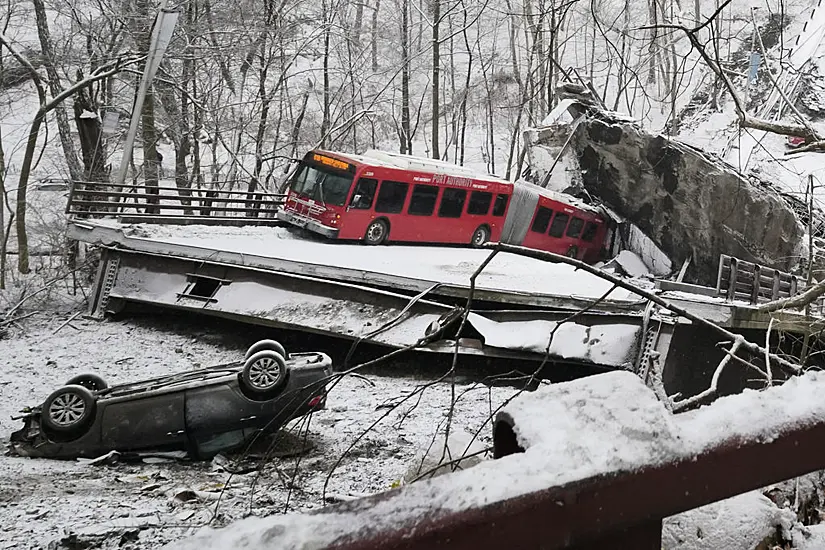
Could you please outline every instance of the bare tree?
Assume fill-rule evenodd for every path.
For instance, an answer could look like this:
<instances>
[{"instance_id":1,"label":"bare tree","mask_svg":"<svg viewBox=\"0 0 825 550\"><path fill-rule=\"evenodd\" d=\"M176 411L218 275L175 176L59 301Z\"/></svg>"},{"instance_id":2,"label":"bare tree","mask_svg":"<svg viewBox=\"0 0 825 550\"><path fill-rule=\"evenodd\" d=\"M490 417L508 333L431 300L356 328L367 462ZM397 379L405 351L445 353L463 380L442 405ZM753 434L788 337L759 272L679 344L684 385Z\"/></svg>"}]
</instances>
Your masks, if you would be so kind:
<instances>
[{"instance_id":1,"label":"bare tree","mask_svg":"<svg viewBox=\"0 0 825 550\"><path fill-rule=\"evenodd\" d=\"M43 57L43 62L48 78L46 82L53 98L59 96L63 90L60 77L57 72L54 47L51 36L43 0L32 0L35 13L39 40ZM82 178L83 172L80 166L72 137L67 115L64 104L57 104L54 108L60 140L71 179L76 181Z\"/></svg>"}]
</instances>

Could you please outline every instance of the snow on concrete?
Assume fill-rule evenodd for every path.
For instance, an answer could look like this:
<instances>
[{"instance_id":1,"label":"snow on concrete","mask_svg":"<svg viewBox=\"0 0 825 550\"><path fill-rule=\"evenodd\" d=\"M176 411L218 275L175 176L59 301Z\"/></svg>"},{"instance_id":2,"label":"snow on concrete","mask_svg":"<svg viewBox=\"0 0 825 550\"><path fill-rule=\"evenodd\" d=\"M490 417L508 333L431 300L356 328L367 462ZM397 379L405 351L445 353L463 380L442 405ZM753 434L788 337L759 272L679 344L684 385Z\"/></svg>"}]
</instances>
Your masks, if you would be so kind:
<instances>
[{"instance_id":1,"label":"snow on concrete","mask_svg":"<svg viewBox=\"0 0 825 550\"><path fill-rule=\"evenodd\" d=\"M614 259L615 262L620 265L623 271L632 277L640 277L650 275L650 272L645 264L639 256L628 250L622 250Z\"/></svg>"},{"instance_id":2,"label":"snow on concrete","mask_svg":"<svg viewBox=\"0 0 825 550\"><path fill-rule=\"evenodd\" d=\"M391 494L371 507L319 515L246 520L235 524L231 530L207 530L175 547L184 549L251 548L322 548L347 535L364 535L386 529L412 529L423 513L463 510L520 496L537 490L611 472L630 471L648 465L688 459L712 445L730 437L743 440L774 438L781 424L825 422L825 403L816 397L825 391L825 374L810 372L778 388L732 396L690 414L672 417L637 377L628 373L616 372L544 388L510 403L504 411L515 420L515 432L526 453L507 456L446 477L409 486L403 492ZM790 524L790 516L770 509L764 501L746 496L716 508L717 515L739 507L756 507L768 524ZM740 517L743 527L756 537L763 532L748 521ZM739 548L725 544L707 547ZM670 534L679 539L678 526ZM705 509L699 514L713 514L713 509Z\"/></svg>"},{"instance_id":3,"label":"snow on concrete","mask_svg":"<svg viewBox=\"0 0 825 550\"><path fill-rule=\"evenodd\" d=\"M709 406L677 416L686 448L697 454L723 441L729 434L734 433L743 441L770 441L781 432L793 427L806 426L825 421L825 402L820 398L825 388L825 373L811 370L801 376L792 378L783 384L766 391L746 390L741 394L720 398Z\"/></svg>"},{"instance_id":4,"label":"snow on concrete","mask_svg":"<svg viewBox=\"0 0 825 550\"><path fill-rule=\"evenodd\" d=\"M211 250L219 250L249 256L267 257L325 266L335 266L350 269L462 286L468 286L469 278L489 255L490 251L453 247L394 246L371 247L362 245L294 238L285 228L260 227L156 226L142 224L133 226L122 226L123 233L133 242L144 241L182 245ZM477 288L486 289L596 299L610 289L611 284L593 275L579 271L566 264L556 264L500 252L477 279ZM616 288L608 298L615 301L638 301L638 297L629 291ZM121 228L113 223L100 223L96 220L97 225Z\"/></svg>"},{"instance_id":5,"label":"snow on concrete","mask_svg":"<svg viewBox=\"0 0 825 550\"><path fill-rule=\"evenodd\" d=\"M662 546L668 550L699 550L714 549L737 550L754 550L768 538L776 534L778 528L788 533L796 521L796 515L791 510L778 508L773 502L758 491L752 491L668 518L663 521Z\"/></svg>"},{"instance_id":6,"label":"snow on concrete","mask_svg":"<svg viewBox=\"0 0 825 550\"><path fill-rule=\"evenodd\" d=\"M639 337L640 329L639 325L616 323L589 327L570 321L560 325L554 322L541 320L525 321L496 322L476 313L471 313L467 318L473 327L481 333L484 338L485 345L512 350L527 351L559 357L570 360L579 360L596 364L627 368L631 366L639 346Z\"/></svg>"}]
</instances>

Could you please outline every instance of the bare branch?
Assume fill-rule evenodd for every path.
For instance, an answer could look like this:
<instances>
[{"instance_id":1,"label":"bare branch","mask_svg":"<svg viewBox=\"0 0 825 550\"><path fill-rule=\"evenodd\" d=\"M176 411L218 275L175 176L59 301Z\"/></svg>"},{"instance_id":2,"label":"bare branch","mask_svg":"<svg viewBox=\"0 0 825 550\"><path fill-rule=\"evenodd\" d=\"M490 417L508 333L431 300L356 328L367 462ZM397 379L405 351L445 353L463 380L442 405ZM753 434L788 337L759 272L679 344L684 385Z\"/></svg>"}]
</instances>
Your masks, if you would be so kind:
<instances>
[{"instance_id":1,"label":"bare branch","mask_svg":"<svg viewBox=\"0 0 825 550\"><path fill-rule=\"evenodd\" d=\"M741 345L745 343L744 339L741 335L737 335L727 355L722 360L717 367L713 375L709 388L698 394L689 398L673 403L673 412L678 413L706 399L715 395L718 390L718 383L722 372L731 359L735 354Z\"/></svg>"},{"instance_id":2,"label":"bare branch","mask_svg":"<svg viewBox=\"0 0 825 550\"><path fill-rule=\"evenodd\" d=\"M557 263L566 263L610 282L617 286L630 291L700 325L707 327L721 335L727 340L735 341L740 335L735 334L720 326L681 307L675 305L657 295L642 289L624 280L578 260L549 252L530 249L524 247L498 243L487 243L484 247L489 249L505 251L524 256ZM801 372L802 367L766 350L759 345L744 341L741 345L748 351L756 355L763 355L767 353L778 364L792 372L797 373ZM820 283L817 287L822 286L820 294L825 293L825 283Z\"/></svg>"}]
</instances>

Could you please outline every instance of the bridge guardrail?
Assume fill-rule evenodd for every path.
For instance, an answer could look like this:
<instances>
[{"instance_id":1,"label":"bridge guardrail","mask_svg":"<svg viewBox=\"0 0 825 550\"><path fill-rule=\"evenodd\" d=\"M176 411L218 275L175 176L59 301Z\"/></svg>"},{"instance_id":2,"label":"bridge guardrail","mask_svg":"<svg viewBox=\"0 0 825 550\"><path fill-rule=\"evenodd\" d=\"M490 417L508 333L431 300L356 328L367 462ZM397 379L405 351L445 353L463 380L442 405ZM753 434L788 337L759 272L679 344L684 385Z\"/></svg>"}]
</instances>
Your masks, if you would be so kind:
<instances>
[{"instance_id":1,"label":"bridge guardrail","mask_svg":"<svg viewBox=\"0 0 825 550\"><path fill-rule=\"evenodd\" d=\"M125 222L214 224L229 225L280 225L275 214L285 201L285 194L256 191L232 190L208 188L139 185L73 181L70 187L66 212L69 216L82 218L93 217L116 217Z\"/></svg>"},{"instance_id":2,"label":"bridge guardrail","mask_svg":"<svg viewBox=\"0 0 825 550\"><path fill-rule=\"evenodd\" d=\"M471 468L376 495L301 514L246 520L224 529L209 530L174 545L179 550L209 550L243 545L250 550L308 548L335 548L340 550L395 549L426 550L442 548L474 550L479 548L610 549L661 550L663 519L722 499L825 468L825 404L816 398L825 388L825 375L811 371L778 387L728 397L698 410L672 416L636 376L627 372L613 372L543 388L515 399L497 414L493 433L494 459Z\"/></svg>"}]
</instances>

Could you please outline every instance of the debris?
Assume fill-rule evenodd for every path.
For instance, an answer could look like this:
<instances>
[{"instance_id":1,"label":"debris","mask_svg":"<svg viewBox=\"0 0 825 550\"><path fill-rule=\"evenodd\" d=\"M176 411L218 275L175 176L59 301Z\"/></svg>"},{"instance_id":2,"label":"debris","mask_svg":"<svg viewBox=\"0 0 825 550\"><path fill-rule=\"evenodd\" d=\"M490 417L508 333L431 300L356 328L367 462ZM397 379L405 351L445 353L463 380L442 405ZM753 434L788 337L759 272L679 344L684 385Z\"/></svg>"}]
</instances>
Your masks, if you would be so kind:
<instances>
[{"instance_id":1,"label":"debris","mask_svg":"<svg viewBox=\"0 0 825 550\"><path fill-rule=\"evenodd\" d=\"M196 500L207 500L212 501L217 500L220 496L220 492L215 492L197 491L190 488L184 488L176 491L173 495L171 499L174 502L179 502L181 503Z\"/></svg>"},{"instance_id":2,"label":"debris","mask_svg":"<svg viewBox=\"0 0 825 550\"><path fill-rule=\"evenodd\" d=\"M637 278L650 275L648 268L636 254L628 250L622 250L616 257L606 263L604 267L610 267L615 266L630 277Z\"/></svg>"},{"instance_id":3,"label":"debris","mask_svg":"<svg viewBox=\"0 0 825 550\"><path fill-rule=\"evenodd\" d=\"M80 316L82 312L78 311L80 312L77 312L71 316L63 323L56 329L54 330L52 334L54 335L56 334L62 329L66 326L70 324L73 320Z\"/></svg>"},{"instance_id":4,"label":"debris","mask_svg":"<svg viewBox=\"0 0 825 550\"><path fill-rule=\"evenodd\" d=\"M403 478L403 482L409 483L421 478L430 478L456 470L465 469L474 466L480 462L486 449L479 441L464 431L451 431L446 441L444 434L439 434L429 447L420 450Z\"/></svg>"},{"instance_id":5,"label":"debris","mask_svg":"<svg viewBox=\"0 0 825 550\"><path fill-rule=\"evenodd\" d=\"M112 450L105 454L98 457L92 459L82 458L78 458L77 461L78 462L85 465L92 465L96 466L105 465L109 465L114 464L118 462L120 458L120 454L117 450Z\"/></svg>"}]
</instances>

